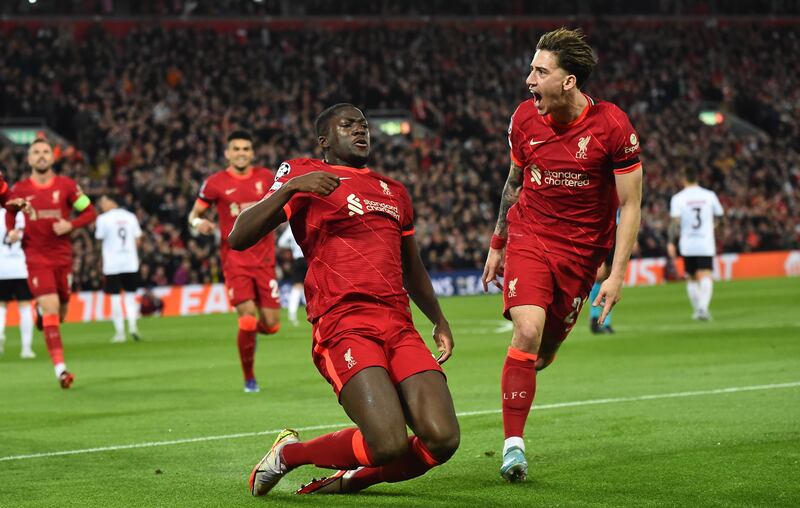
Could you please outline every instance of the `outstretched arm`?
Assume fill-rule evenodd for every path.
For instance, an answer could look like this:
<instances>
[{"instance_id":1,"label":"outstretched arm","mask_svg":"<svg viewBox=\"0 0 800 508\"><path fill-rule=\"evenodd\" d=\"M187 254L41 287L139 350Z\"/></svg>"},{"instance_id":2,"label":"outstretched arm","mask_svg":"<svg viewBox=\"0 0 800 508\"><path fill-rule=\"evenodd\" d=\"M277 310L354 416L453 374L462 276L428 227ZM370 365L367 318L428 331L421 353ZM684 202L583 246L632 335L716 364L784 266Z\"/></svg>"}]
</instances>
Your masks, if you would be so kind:
<instances>
[{"instance_id":1,"label":"outstretched arm","mask_svg":"<svg viewBox=\"0 0 800 508\"><path fill-rule=\"evenodd\" d=\"M503 259L505 250L505 242L507 238L507 214L510 208L518 201L523 184L523 169L512 160L510 167L509 174L503 190L497 221L482 278L484 291L488 291L488 286L491 283L502 290L502 286L496 278L503 275Z\"/></svg>"},{"instance_id":2,"label":"outstretched arm","mask_svg":"<svg viewBox=\"0 0 800 508\"><path fill-rule=\"evenodd\" d=\"M434 325L433 337L440 355L436 360L441 364L448 360L452 354L454 343L448 321L443 314L432 286L430 278L422 262L417 244L413 234L402 237L401 245L404 285L410 297Z\"/></svg>"},{"instance_id":3,"label":"outstretched arm","mask_svg":"<svg viewBox=\"0 0 800 508\"><path fill-rule=\"evenodd\" d=\"M254 245L262 238L288 219L284 207L297 192L312 192L326 197L339 186L339 177L331 173L319 171L293 178L276 191L260 201L255 205L243 211L237 218L228 239L230 246L235 250L244 250Z\"/></svg>"},{"instance_id":4,"label":"outstretched arm","mask_svg":"<svg viewBox=\"0 0 800 508\"><path fill-rule=\"evenodd\" d=\"M602 283L598 296L591 305L598 306L603 304L603 310L597 322L603 323L606 317L613 307L621 298L621 290L629 259L639 231L641 216L642 182L643 171L639 169L628 173L614 175L615 179L620 206L620 215L617 227L615 250L610 276Z\"/></svg>"}]
</instances>

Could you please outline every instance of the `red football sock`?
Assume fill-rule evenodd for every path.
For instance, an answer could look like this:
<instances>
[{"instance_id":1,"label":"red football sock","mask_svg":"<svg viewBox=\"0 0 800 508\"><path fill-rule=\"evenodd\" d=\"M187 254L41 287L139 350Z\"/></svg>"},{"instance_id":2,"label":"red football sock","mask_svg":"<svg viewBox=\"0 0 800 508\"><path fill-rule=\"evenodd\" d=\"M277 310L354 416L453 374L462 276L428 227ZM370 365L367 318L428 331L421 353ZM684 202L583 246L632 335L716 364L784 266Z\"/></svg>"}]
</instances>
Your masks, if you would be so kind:
<instances>
[{"instance_id":1,"label":"red football sock","mask_svg":"<svg viewBox=\"0 0 800 508\"><path fill-rule=\"evenodd\" d=\"M354 427L327 434L306 442L286 445L282 450L282 457L285 464L290 468L308 464L313 464L319 467L337 469L351 469L371 464L371 459L363 437L359 429Z\"/></svg>"},{"instance_id":2,"label":"red football sock","mask_svg":"<svg viewBox=\"0 0 800 508\"><path fill-rule=\"evenodd\" d=\"M63 347L60 332L60 320L58 314L48 314L43 316L43 333L47 348L53 365L57 365L64 362L64 358Z\"/></svg>"},{"instance_id":3,"label":"red football sock","mask_svg":"<svg viewBox=\"0 0 800 508\"><path fill-rule=\"evenodd\" d=\"M271 327L267 327L262 321L258 321L257 325L257 329L258 333L269 335L277 333L280 329L281 326L279 322Z\"/></svg>"},{"instance_id":4,"label":"red football sock","mask_svg":"<svg viewBox=\"0 0 800 508\"><path fill-rule=\"evenodd\" d=\"M372 485L383 482L393 483L408 480L422 475L439 463L416 436L412 436L409 440L409 448L406 454L388 464L378 467L366 467L355 472L347 481L347 492L353 492L362 490Z\"/></svg>"},{"instance_id":5,"label":"red football sock","mask_svg":"<svg viewBox=\"0 0 800 508\"><path fill-rule=\"evenodd\" d=\"M257 321L254 316L243 316L239 318L239 328L237 341L241 364L245 380L251 380L255 378L253 369L256 340L256 325Z\"/></svg>"},{"instance_id":6,"label":"red football sock","mask_svg":"<svg viewBox=\"0 0 800 508\"><path fill-rule=\"evenodd\" d=\"M537 355L524 352L515 348L509 347L502 373L501 389L502 393L502 409L505 438L514 437L522 437L526 421L532 405L535 394L536 382L536 374L535 363Z\"/></svg>"}]
</instances>

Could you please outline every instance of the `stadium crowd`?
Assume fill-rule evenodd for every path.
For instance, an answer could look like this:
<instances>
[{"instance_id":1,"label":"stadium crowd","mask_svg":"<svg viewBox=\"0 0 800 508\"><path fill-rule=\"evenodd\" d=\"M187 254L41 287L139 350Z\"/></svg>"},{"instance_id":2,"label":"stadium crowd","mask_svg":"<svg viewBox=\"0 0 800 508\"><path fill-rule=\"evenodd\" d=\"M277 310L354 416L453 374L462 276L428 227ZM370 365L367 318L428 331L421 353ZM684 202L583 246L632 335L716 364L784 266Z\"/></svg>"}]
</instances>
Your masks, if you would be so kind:
<instances>
[{"instance_id":1,"label":"stadium crowd","mask_svg":"<svg viewBox=\"0 0 800 508\"><path fill-rule=\"evenodd\" d=\"M283 159L317 154L312 122L319 111L336 102L353 102L368 113L383 109L407 111L428 133L422 136L373 137L373 167L407 184L415 203L417 236L426 265L433 271L482 267L509 164L506 130L511 112L527 95L524 80L540 30L509 28L472 30L451 25L423 24L389 29L382 25L345 30L256 30L219 34L209 30L137 28L119 39L97 25L76 40L66 28L14 29L0 35L0 117L41 117L77 149L64 151L57 168L77 180L91 197L110 190L122 196L121 204L137 214L145 234L141 249L143 280L149 285L215 282L222 279L215 239L192 236L185 221L203 179L226 164L222 158L224 135L239 127L254 132L258 163L274 170ZM720 249L739 252L800 247L800 91L787 85L800 81L800 43L795 25L671 23L632 25L611 21L585 26L600 63L584 90L594 97L614 102L627 111L640 135L645 173L643 223L636 256L664 255L669 197L681 188L680 167L689 164L700 169L701 183L717 192L727 213ZM90 290L101 285L99 250L88 231L74 232L77 287ZM728 125L706 126L697 115L709 103L737 114L761 130L735 133ZM0 150L0 166L11 183L25 176L24 152L7 147Z\"/></svg>"}]
</instances>

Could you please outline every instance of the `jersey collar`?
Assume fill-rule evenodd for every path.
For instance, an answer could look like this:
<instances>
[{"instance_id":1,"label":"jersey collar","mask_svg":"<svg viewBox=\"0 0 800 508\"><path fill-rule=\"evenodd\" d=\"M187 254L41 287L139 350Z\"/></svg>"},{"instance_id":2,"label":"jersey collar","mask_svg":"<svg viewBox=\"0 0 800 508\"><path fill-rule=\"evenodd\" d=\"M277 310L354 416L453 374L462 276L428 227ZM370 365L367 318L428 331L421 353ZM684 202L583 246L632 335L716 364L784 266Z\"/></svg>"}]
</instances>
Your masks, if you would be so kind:
<instances>
[{"instance_id":1,"label":"jersey collar","mask_svg":"<svg viewBox=\"0 0 800 508\"><path fill-rule=\"evenodd\" d=\"M33 177L30 177L30 180L33 186L38 189L46 189L52 187L56 179L55 175L54 174L47 182L43 184L38 183Z\"/></svg>"},{"instance_id":2,"label":"jersey collar","mask_svg":"<svg viewBox=\"0 0 800 508\"><path fill-rule=\"evenodd\" d=\"M595 105L595 101L591 97L584 93L581 94L587 99L587 104L579 116L574 120L568 123L564 124L559 123L555 122L549 114L545 116L545 120L550 126L560 130L565 130L573 127L581 123L586 117L591 107Z\"/></svg>"},{"instance_id":3,"label":"jersey collar","mask_svg":"<svg viewBox=\"0 0 800 508\"><path fill-rule=\"evenodd\" d=\"M370 170L368 167L362 168L355 168L347 166L337 165L330 164L324 161L323 162L324 164L333 169L341 170L350 172L358 174L366 174L370 172Z\"/></svg>"},{"instance_id":4,"label":"jersey collar","mask_svg":"<svg viewBox=\"0 0 800 508\"><path fill-rule=\"evenodd\" d=\"M243 174L239 174L231 167L226 168L226 172L232 177L237 179L244 180L250 178L253 172L253 168L252 166Z\"/></svg>"}]
</instances>

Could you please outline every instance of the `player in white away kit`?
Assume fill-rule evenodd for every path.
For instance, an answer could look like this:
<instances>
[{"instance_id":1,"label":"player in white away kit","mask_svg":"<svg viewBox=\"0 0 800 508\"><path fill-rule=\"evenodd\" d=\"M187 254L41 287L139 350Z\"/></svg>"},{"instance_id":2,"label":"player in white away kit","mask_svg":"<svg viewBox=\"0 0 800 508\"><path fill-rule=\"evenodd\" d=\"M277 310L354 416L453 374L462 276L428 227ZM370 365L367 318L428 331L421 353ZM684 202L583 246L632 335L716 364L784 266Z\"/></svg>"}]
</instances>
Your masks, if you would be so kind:
<instances>
[{"instance_id":1,"label":"player in white away kit","mask_svg":"<svg viewBox=\"0 0 800 508\"><path fill-rule=\"evenodd\" d=\"M103 271L105 278L104 292L110 295L112 316L115 332L112 342L119 343L125 341L124 317L127 317L129 334L136 340L140 340L137 324L138 308L135 295L139 285L139 266L138 249L142 233L137 217L132 213L119 207L117 201L111 196L106 194L101 197L98 203L102 213L97 219L95 237L102 241ZM124 313L122 299L120 293L124 289Z\"/></svg>"},{"instance_id":2,"label":"player in white away kit","mask_svg":"<svg viewBox=\"0 0 800 508\"><path fill-rule=\"evenodd\" d=\"M4 352L7 302L17 300L20 319L21 350L20 357L24 359L35 358L35 354L32 350L33 320L31 309L32 296L27 283L28 273L24 253L21 246L21 242L7 243L6 238L6 224L5 219L6 209L0 208L0 272L0 353ZM23 213L18 213L15 219L15 229L20 231L24 229L24 217Z\"/></svg>"},{"instance_id":3,"label":"player in white away kit","mask_svg":"<svg viewBox=\"0 0 800 508\"><path fill-rule=\"evenodd\" d=\"M291 227L287 227L278 239L277 247L291 250L293 260L291 273L292 287L288 299L288 315L291 322L294 326L298 325L297 313L304 289L304 282L307 271L307 266L302 249L295 240Z\"/></svg>"},{"instance_id":4,"label":"player in white away kit","mask_svg":"<svg viewBox=\"0 0 800 508\"><path fill-rule=\"evenodd\" d=\"M709 309L713 288L712 274L713 258L716 254L715 231L715 224L723 214L723 209L715 193L698 185L696 169L686 168L684 172L684 189L673 196L670 203L670 214L671 220L668 235L668 256L673 259L677 256L675 240L679 233L679 251L684 260L685 270L688 280L687 291L693 310L693 319L707 321L711 319Z\"/></svg>"}]
</instances>

